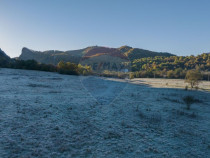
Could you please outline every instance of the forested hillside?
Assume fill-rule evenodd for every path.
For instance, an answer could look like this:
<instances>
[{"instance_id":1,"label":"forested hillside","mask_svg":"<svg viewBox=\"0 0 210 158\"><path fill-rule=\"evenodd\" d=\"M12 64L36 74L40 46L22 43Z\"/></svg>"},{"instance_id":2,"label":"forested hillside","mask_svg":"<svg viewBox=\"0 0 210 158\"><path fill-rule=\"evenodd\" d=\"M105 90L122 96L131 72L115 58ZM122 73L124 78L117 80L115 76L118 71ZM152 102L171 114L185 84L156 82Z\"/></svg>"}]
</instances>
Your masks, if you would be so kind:
<instances>
[{"instance_id":1,"label":"forested hillside","mask_svg":"<svg viewBox=\"0 0 210 158\"><path fill-rule=\"evenodd\" d=\"M136 77L155 77L154 75L156 75L156 77L161 77L176 78L184 78L188 70L195 69L199 71L205 72L206 71L210 71L210 55L209 53L205 53L197 56L189 56L183 57L185 56L179 56L161 57L159 56L151 58L152 57L137 59L132 62L132 71L136 73Z\"/></svg>"},{"instance_id":2,"label":"forested hillside","mask_svg":"<svg viewBox=\"0 0 210 158\"><path fill-rule=\"evenodd\" d=\"M129 59L131 61L142 58L149 57L161 56L165 57L176 56L170 53L162 52L156 52L142 49L129 47L130 46L123 46L118 49L125 54L125 57L126 55Z\"/></svg>"}]
</instances>

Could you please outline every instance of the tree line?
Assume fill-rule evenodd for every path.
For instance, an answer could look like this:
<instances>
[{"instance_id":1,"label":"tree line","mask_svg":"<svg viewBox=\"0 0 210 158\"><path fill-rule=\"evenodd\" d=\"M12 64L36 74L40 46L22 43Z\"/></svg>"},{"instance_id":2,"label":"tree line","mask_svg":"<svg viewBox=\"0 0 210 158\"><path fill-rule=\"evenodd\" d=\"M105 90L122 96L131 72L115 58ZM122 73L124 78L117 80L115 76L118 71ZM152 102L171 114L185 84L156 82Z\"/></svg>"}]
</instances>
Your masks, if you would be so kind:
<instances>
[{"instance_id":1,"label":"tree line","mask_svg":"<svg viewBox=\"0 0 210 158\"><path fill-rule=\"evenodd\" d=\"M57 72L61 74L76 75L88 75L92 74L92 70L90 66L85 65L85 66L80 65L82 64L77 64L73 63L60 61L57 65L47 64L38 63L37 61L33 60L19 60L13 59L9 61L0 62L0 66L4 68L22 69L31 70L35 70L51 72Z\"/></svg>"},{"instance_id":2,"label":"tree line","mask_svg":"<svg viewBox=\"0 0 210 158\"><path fill-rule=\"evenodd\" d=\"M191 70L195 70L201 72L209 72L210 70L210 54L204 54L206 53L196 56L185 56L187 57L181 56L174 56L166 57L160 56L144 58L134 60L131 64L131 70L133 73L134 77L138 78L139 77L146 78L144 77L153 78L185 78L188 71ZM208 74L203 73L203 79L209 80L208 79Z\"/></svg>"},{"instance_id":3,"label":"tree line","mask_svg":"<svg viewBox=\"0 0 210 158\"><path fill-rule=\"evenodd\" d=\"M117 72L106 70L101 74L94 74L96 75L100 75L108 77L112 77L125 78L128 76L131 78L172 78L185 79L187 74L190 70L194 70L202 74L202 79L209 80L210 78L209 71L210 73L210 54L202 54L197 56L172 56L168 57L160 56L137 59L131 62L131 68L129 73ZM67 62L60 61L57 65L45 64L39 63L34 60L25 60L27 61L14 59L7 60L2 58L0 61L0 67L20 69L35 70L54 72L57 72L61 74L78 75L88 75L93 74L91 66L78 64Z\"/></svg>"}]
</instances>

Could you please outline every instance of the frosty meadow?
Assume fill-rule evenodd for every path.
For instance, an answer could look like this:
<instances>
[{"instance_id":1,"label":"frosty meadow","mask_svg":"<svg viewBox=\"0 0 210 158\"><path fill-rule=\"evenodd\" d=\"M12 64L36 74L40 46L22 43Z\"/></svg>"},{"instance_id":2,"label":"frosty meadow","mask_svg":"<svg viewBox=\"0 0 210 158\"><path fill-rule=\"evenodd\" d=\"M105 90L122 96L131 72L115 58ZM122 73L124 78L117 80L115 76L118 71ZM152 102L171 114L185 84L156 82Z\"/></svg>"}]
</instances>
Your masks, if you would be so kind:
<instances>
[{"instance_id":1,"label":"frosty meadow","mask_svg":"<svg viewBox=\"0 0 210 158\"><path fill-rule=\"evenodd\" d=\"M210 116L210 103L209 92L205 91L185 90L184 87L178 89L169 87L178 81L170 81L166 79L160 81L153 79L131 80L113 79L101 77L60 75L55 73L35 71L6 69L0 69L0 82L1 86L0 93L0 143L0 157L104 157L197 157L208 158L210 153L210 128L209 124ZM183 99L186 96L192 96L198 100L191 104L191 110L186 110L186 104ZM168 81L168 87L162 85ZM209 82L203 84L208 88ZM84 87L83 82L89 86Z\"/></svg>"}]
</instances>

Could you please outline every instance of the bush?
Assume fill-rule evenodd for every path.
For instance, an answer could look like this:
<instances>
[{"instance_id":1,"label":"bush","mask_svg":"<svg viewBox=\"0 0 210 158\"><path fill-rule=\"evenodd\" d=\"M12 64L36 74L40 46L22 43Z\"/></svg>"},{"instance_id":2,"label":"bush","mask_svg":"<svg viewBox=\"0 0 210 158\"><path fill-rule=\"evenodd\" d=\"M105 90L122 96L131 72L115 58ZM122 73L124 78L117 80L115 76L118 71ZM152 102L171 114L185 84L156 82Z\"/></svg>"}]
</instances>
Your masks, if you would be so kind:
<instances>
[{"instance_id":1,"label":"bush","mask_svg":"<svg viewBox=\"0 0 210 158\"><path fill-rule=\"evenodd\" d=\"M167 73L167 77L170 78L174 78L174 71L173 70L169 70Z\"/></svg>"},{"instance_id":2,"label":"bush","mask_svg":"<svg viewBox=\"0 0 210 158\"><path fill-rule=\"evenodd\" d=\"M123 79L128 78L126 77L130 74L124 72L120 72L114 71L104 70L103 72L98 75L105 77L110 77Z\"/></svg>"},{"instance_id":3,"label":"bush","mask_svg":"<svg viewBox=\"0 0 210 158\"><path fill-rule=\"evenodd\" d=\"M198 102L200 102L200 100L196 99L192 96L185 96L184 98L183 96L183 101L184 101L187 107L186 106L187 110L190 110L192 104Z\"/></svg>"},{"instance_id":4,"label":"bush","mask_svg":"<svg viewBox=\"0 0 210 158\"><path fill-rule=\"evenodd\" d=\"M185 88L186 92L188 90L188 86L186 84Z\"/></svg>"},{"instance_id":5,"label":"bush","mask_svg":"<svg viewBox=\"0 0 210 158\"><path fill-rule=\"evenodd\" d=\"M134 75L131 71L131 73L129 73L129 79L134 79Z\"/></svg>"},{"instance_id":6,"label":"bush","mask_svg":"<svg viewBox=\"0 0 210 158\"><path fill-rule=\"evenodd\" d=\"M89 73L85 70L84 69L82 74L85 76L89 75L87 74Z\"/></svg>"}]
</instances>

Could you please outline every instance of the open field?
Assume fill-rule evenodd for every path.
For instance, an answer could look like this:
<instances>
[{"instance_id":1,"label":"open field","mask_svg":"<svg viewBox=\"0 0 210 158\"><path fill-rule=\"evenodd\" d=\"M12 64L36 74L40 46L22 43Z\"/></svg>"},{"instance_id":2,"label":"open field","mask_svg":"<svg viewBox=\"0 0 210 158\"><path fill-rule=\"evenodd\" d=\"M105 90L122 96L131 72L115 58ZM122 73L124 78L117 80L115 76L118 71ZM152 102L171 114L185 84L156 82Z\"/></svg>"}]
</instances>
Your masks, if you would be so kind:
<instances>
[{"instance_id":1,"label":"open field","mask_svg":"<svg viewBox=\"0 0 210 158\"><path fill-rule=\"evenodd\" d=\"M22 70L4 69L0 69L0 158L27 157L61 157L65 158L72 157L107 157L111 158L122 157L128 158L141 157L139 158L148 157L160 158L164 157L191 158L210 158L210 92L204 91L184 90L185 84L183 80L144 79L135 79L130 81L86 76L88 77L61 75L56 73ZM191 110L186 110L186 105L183 100L183 96L194 96L198 101L192 104ZM209 90L209 82L202 82L199 87Z\"/></svg>"},{"instance_id":2,"label":"open field","mask_svg":"<svg viewBox=\"0 0 210 158\"><path fill-rule=\"evenodd\" d=\"M180 79L162 79L154 78L156 79L150 78L142 78L140 79L134 79L130 82L136 84L146 84L152 87L159 88L182 88L182 89L186 87L184 86L188 86L188 89L191 89L189 84L184 81L186 80ZM198 86L200 90L210 91L210 81L201 81Z\"/></svg>"}]
</instances>

